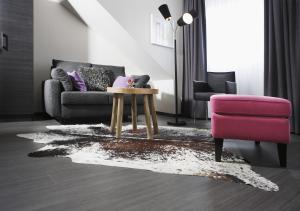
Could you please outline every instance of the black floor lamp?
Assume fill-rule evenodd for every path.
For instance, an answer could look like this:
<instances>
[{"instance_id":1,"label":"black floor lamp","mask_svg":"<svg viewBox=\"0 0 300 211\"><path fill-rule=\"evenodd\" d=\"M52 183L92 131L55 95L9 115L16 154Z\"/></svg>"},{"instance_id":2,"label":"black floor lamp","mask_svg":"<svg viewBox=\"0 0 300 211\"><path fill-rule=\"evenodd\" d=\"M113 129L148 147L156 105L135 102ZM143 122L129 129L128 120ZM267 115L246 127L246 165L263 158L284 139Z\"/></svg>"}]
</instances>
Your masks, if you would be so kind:
<instances>
[{"instance_id":1,"label":"black floor lamp","mask_svg":"<svg viewBox=\"0 0 300 211\"><path fill-rule=\"evenodd\" d=\"M191 24L193 21L198 15L197 11L193 10L190 11L185 13L178 19L176 27L175 28L171 22L170 22L172 18L167 4L164 4L159 7L159 10L166 21L169 21L172 26L174 37L173 35L174 41L174 45L175 73L175 122L168 122L168 125L177 126L182 126L186 124L186 122L178 120L178 93L177 74L177 52L176 35L178 28L178 27L182 27L182 26Z\"/></svg>"}]
</instances>

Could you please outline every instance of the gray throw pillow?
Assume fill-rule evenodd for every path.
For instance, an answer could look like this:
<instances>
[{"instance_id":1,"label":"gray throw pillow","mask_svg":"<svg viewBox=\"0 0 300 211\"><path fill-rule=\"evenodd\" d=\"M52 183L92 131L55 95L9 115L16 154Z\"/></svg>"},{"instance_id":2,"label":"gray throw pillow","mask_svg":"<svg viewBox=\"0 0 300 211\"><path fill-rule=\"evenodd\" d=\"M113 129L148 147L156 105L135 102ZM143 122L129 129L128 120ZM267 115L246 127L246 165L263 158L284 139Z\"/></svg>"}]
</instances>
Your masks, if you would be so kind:
<instances>
[{"instance_id":1,"label":"gray throw pillow","mask_svg":"<svg viewBox=\"0 0 300 211\"><path fill-rule=\"evenodd\" d=\"M108 86L109 88L112 84L112 82L111 77L112 79L111 71L105 70L104 68L98 67L80 67L78 71L79 74L84 81L87 87L87 90L90 91L106 91Z\"/></svg>"},{"instance_id":2,"label":"gray throw pillow","mask_svg":"<svg viewBox=\"0 0 300 211\"><path fill-rule=\"evenodd\" d=\"M148 75L132 75L131 77L133 78L135 83L134 87L138 88L142 88L146 87L147 84L150 79L150 76Z\"/></svg>"},{"instance_id":3,"label":"gray throw pillow","mask_svg":"<svg viewBox=\"0 0 300 211\"><path fill-rule=\"evenodd\" d=\"M65 91L73 91L73 85L71 80L67 73L62 69L60 68L53 68L51 71L51 76L52 78L57 80L60 81Z\"/></svg>"}]
</instances>

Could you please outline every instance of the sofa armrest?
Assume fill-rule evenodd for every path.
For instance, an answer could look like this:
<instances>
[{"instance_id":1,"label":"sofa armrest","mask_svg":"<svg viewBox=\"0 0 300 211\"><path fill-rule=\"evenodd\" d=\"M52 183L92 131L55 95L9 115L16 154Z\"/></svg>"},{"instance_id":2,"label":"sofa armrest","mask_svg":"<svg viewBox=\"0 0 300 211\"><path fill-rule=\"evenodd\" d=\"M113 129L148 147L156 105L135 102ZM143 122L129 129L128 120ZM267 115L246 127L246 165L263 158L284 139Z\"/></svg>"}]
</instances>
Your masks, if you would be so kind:
<instances>
[{"instance_id":1,"label":"sofa armrest","mask_svg":"<svg viewBox=\"0 0 300 211\"><path fill-rule=\"evenodd\" d=\"M237 94L237 87L236 82L234 82L226 81L225 84L225 90L226 94Z\"/></svg>"},{"instance_id":2,"label":"sofa armrest","mask_svg":"<svg viewBox=\"0 0 300 211\"><path fill-rule=\"evenodd\" d=\"M203 81L198 81L194 80L193 83L193 93L198 92L207 92L211 91L211 90L208 83Z\"/></svg>"},{"instance_id":3,"label":"sofa armrest","mask_svg":"<svg viewBox=\"0 0 300 211\"><path fill-rule=\"evenodd\" d=\"M48 80L46 80L44 84L44 101L45 109L46 113L55 118L61 117L61 95L62 89L61 84L58 80L50 79Z\"/></svg>"}]
</instances>

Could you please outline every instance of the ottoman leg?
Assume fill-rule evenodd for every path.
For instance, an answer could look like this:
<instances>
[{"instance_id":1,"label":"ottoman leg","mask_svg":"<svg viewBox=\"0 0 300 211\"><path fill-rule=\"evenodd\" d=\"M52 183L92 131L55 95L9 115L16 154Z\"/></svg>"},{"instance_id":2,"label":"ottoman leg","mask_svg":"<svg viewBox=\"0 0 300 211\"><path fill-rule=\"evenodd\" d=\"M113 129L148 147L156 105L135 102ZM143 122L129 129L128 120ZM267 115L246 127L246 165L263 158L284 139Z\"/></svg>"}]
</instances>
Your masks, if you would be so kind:
<instances>
[{"instance_id":1,"label":"ottoman leg","mask_svg":"<svg viewBox=\"0 0 300 211\"><path fill-rule=\"evenodd\" d=\"M214 138L215 146L215 161L217 162L221 162L221 158L223 145L223 139L221 138Z\"/></svg>"},{"instance_id":2,"label":"ottoman leg","mask_svg":"<svg viewBox=\"0 0 300 211\"><path fill-rule=\"evenodd\" d=\"M278 143L277 145L278 153L280 164L281 167L286 167L287 163L287 144Z\"/></svg>"}]
</instances>

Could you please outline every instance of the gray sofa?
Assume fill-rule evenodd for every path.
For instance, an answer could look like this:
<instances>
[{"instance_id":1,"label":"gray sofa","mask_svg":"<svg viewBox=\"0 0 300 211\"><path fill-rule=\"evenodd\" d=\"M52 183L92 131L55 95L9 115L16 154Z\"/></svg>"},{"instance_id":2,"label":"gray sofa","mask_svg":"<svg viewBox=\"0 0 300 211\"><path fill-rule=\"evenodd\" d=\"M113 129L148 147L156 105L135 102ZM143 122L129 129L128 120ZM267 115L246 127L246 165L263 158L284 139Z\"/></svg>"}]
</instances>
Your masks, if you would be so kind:
<instances>
[{"instance_id":1,"label":"gray sofa","mask_svg":"<svg viewBox=\"0 0 300 211\"><path fill-rule=\"evenodd\" d=\"M59 80L49 79L44 82L44 100L45 110L47 114L56 119L61 120L97 120L101 121L101 119L110 117L112 109L112 94L110 93L99 91L89 91L85 92L73 91L64 91L64 90ZM98 65L87 63L73 62L69 61L53 60L51 69L54 68L60 68L68 72L74 71L83 66L86 67L100 66L112 72L114 79L119 76L125 76L125 67L114 66ZM124 116L129 116L131 111L130 106L131 100L130 96L125 95L124 102ZM137 96L137 110L138 114L143 113L143 101L142 96Z\"/></svg>"}]
</instances>

